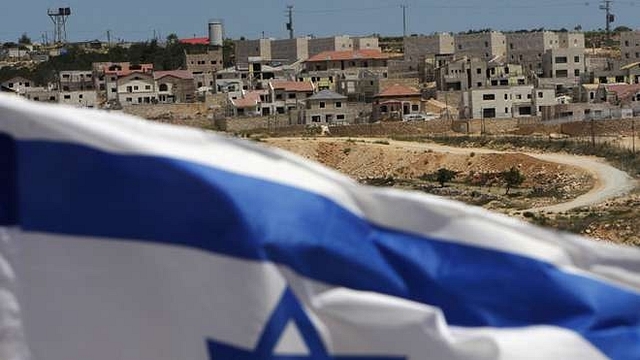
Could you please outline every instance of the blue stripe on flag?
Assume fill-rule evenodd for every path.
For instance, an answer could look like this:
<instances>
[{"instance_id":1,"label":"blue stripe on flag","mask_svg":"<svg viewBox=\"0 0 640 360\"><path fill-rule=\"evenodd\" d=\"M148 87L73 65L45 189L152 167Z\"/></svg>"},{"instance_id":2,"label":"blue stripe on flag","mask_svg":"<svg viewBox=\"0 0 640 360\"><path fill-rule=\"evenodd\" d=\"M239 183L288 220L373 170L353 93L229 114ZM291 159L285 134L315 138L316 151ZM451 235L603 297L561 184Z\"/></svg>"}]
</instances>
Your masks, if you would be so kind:
<instances>
[{"instance_id":1,"label":"blue stripe on flag","mask_svg":"<svg viewBox=\"0 0 640 360\"><path fill-rule=\"evenodd\" d=\"M18 146L19 164L19 222L24 229L57 233L130 239L186 246L248 259L269 260L286 265L302 275L331 284L392 295L440 307L450 324L468 326L515 327L533 325L555 325L576 331L613 359L630 359L640 352L640 295L603 282L562 271L547 263L518 255L432 239L379 227L356 216L330 200L312 193L268 181L256 179L185 161L158 157L109 154L82 146L54 142L20 141ZM496 242L510 240L495 238Z\"/></svg>"},{"instance_id":2,"label":"blue stripe on flag","mask_svg":"<svg viewBox=\"0 0 640 360\"><path fill-rule=\"evenodd\" d=\"M17 199L16 178L17 174L16 163L16 152L14 139L4 134L0 133L0 225L9 225L16 224L17 220Z\"/></svg>"}]
</instances>

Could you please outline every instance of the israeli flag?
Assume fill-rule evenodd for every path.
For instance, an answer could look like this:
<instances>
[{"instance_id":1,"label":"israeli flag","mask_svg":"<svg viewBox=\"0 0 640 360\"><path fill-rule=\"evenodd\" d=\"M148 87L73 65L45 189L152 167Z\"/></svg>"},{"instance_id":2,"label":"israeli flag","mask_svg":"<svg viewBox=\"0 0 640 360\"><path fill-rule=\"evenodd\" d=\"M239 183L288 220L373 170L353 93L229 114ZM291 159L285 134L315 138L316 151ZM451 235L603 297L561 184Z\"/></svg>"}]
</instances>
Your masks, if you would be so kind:
<instances>
[{"instance_id":1,"label":"israeli flag","mask_svg":"<svg viewBox=\"0 0 640 360\"><path fill-rule=\"evenodd\" d=\"M113 113L40 105L10 97L0 97L0 358L46 360L311 359L640 359L640 251L546 230L478 208L422 194L364 186L319 165L281 151L203 131L148 122Z\"/></svg>"}]
</instances>

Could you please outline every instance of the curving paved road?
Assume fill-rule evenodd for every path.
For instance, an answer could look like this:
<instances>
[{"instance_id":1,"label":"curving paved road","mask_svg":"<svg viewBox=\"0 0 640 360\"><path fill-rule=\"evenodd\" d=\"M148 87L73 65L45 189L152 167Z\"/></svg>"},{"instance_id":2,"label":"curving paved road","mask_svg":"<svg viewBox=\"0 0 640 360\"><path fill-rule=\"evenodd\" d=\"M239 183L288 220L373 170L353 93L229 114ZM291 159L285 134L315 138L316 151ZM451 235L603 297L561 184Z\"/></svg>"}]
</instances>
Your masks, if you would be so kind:
<instances>
[{"instance_id":1,"label":"curving paved road","mask_svg":"<svg viewBox=\"0 0 640 360\"><path fill-rule=\"evenodd\" d=\"M600 158L556 153L535 153L519 152L543 160L578 167L590 173L596 181L594 187L588 192L570 201L549 206L528 209L522 211L543 212L562 212L581 207L595 205L610 199L624 195L630 192L639 184L625 172L608 164ZM409 142L405 141L387 140L393 146L406 149L419 150L432 150L438 152L446 152L458 154L467 154L471 152L480 153L515 153L481 148L461 148L429 143ZM380 138L358 138L369 142L380 141ZM321 141L335 141L337 138L316 138Z\"/></svg>"}]
</instances>

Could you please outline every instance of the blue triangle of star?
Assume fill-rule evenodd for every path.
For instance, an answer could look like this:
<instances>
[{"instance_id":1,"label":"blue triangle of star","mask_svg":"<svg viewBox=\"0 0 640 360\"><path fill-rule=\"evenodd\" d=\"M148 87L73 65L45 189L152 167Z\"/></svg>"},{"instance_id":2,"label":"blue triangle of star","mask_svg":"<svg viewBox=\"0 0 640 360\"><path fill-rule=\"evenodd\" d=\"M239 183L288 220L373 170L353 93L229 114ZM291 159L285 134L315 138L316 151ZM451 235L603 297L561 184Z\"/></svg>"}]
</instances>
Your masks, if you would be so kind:
<instances>
[{"instance_id":1,"label":"blue triangle of star","mask_svg":"<svg viewBox=\"0 0 640 360\"><path fill-rule=\"evenodd\" d=\"M207 343L210 360L253 360L257 359L270 360L327 360L331 359L340 360L403 360L405 357L371 356L330 356L313 325L290 289L285 289L280 301L266 325L256 347L253 351L249 351L208 339ZM309 355L284 355L274 354L274 348L282 335L287 324L290 320L294 321L309 350Z\"/></svg>"}]
</instances>

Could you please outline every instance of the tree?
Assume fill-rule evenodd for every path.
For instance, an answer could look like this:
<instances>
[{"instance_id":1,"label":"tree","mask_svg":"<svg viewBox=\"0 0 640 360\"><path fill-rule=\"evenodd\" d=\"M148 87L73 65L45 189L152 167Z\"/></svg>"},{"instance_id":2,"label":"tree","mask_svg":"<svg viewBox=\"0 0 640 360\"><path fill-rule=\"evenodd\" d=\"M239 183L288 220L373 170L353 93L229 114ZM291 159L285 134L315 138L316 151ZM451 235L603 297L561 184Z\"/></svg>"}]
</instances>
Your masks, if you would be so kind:
<instances>
[{"instance_id":1,"label":"tree","mask_svg":"<svg viewBox=\"0 0 640 360\"><path fill-rule=\"evenodd\" d=\"M512 187L516 187L522 184L525 179L525 177L520 171L517 167L512 167L507 171L502 172L502 176L506 184L506 190L505 195L507 195Z\"/></svg>"},{"instance_id":2,"label":"tree","mask_svg":"<svg viewBox=\"0 0 640 360\"><path fill-rule=\"evenodd\" d=\"M444 168L440 168L436 173L436 181L441 184L439 186L444 187L445 183L449 182L458 174L455 171Z\"/></svg>"},{"instance_id":3,"label":"tree","mask_svg":"<svg viewBox=\"0 0 640 360\"><path fill-rule=\"evenodd\" d=\"M19 39L18 40L18 44L23 44L23 45L27 44L31 44L31 40L28 36L27 33L23 33Z\"/></svg>"},{"instance_id":4,"label":"tree","mask_svg":"<svg viewBox=\"0 0 640 360\"><path fill-rule=\"evenodd\" d=\"M619 26L615 28L614 27L613 32L615 33L626 32L631 31L633 30L629 27L625 26Z\"/></svg>"},{"instance_id":5,"label":"tree","mask_svg":"<svg viewBox=\"0 0 640 360\"><path fill-rule=\"evenodd\" d=\"M174 33L170 33L166 38L167 44L174 44L178 42L179 40L178 36Z\"/></svg>"}]
</instances>

